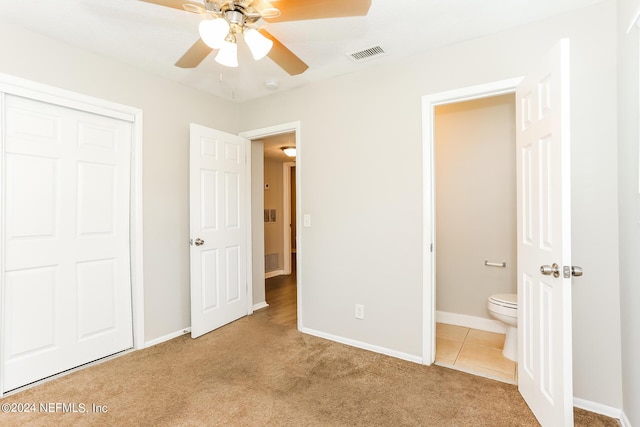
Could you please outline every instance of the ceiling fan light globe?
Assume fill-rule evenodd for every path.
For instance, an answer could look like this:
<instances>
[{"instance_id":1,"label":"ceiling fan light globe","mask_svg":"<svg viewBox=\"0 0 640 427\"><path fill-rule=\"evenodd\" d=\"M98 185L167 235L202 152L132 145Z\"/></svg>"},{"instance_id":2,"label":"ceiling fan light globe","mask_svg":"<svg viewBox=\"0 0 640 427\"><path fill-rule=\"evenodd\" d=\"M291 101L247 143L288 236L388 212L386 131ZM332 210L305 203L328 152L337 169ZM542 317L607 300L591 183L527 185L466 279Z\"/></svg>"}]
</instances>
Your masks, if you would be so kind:
<instances>
[{"instance_id":1,"label":"ceiling fan light globe","mask_svg":"<svg viewBox=\"0 0 640 427\"><path fill-rule=\"evenodd\" d=\"M268 54L271 49L273 45L272 41L265 37L256 30L251 28L244 30L244 37L247 44L251 52L254 59L259 60Z\"/></svg>"},{"instance_id":2,"label":"ceiling fan light globe","mask_svg":"<svg viewBox=\"0 0 640 427\"><path fill-rule=\"evenodd\" d=\"M214 49L218 49L221 47L224 40L229 31L229 24L224 18L218 18L220 19L204 20L199 24L199 33L202 40L210 47Z\"/></svg>"},{"instance_id":3,"label":"ceiling fan light globe","mask_svg":"<svg viewBox=\"0 0 640 427\"><path fill-rule=\"evenodd\" d=\"M225 40L221 45L218 53L215 58L215 61L222 65L229 67L238 67L237 52L237 44Z\"/></svg>"}]
</instances>

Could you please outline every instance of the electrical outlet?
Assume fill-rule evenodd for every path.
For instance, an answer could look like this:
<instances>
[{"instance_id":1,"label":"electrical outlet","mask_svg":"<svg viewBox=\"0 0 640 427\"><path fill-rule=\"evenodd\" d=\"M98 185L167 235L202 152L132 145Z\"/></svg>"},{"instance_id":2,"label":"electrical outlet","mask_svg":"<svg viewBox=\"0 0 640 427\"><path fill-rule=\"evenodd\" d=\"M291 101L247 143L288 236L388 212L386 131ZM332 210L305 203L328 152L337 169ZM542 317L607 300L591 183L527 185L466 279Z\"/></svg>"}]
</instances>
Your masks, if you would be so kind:
<instances>
[{"instance_id":1,"label":"electrical outlet","mask_svg":"<svg viewBox=\"0 0 640 427\"><path fill-rule=\"evenodd\" d=\"M360 304L356 304L355 307L355 318L360 319L364 319L364 305Z\"/></svg>"}]
</instances>

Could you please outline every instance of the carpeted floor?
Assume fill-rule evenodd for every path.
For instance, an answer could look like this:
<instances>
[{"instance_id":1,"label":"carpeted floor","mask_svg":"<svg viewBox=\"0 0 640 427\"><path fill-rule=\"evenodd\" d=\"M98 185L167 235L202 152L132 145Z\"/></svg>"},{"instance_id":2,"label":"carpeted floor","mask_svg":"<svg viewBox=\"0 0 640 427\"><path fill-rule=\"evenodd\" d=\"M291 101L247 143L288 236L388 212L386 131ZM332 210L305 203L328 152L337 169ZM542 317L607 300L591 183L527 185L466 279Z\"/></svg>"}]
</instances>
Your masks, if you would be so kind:
<instances>
[{"instance_id":1,"label":"carpeted floor","mask_svg":"<svg viewBox=\"0 0 640 427\"><path fill-rule=\"evenodd\" d=\"M514 386L436 366L427 367L305 335L289 327L267 321L265 316L256 315L244 318L195 340L188 335L84 369L0 400L1 404L35 404L34 413L0 413L0 426L359 426L535 426L537 422ZM576 426L617 426L616 420L577 410ZM92 412L94 408L105 407L106 413ZM62 413L73 408L86 413Z\"/></svg>"}]
</instances>

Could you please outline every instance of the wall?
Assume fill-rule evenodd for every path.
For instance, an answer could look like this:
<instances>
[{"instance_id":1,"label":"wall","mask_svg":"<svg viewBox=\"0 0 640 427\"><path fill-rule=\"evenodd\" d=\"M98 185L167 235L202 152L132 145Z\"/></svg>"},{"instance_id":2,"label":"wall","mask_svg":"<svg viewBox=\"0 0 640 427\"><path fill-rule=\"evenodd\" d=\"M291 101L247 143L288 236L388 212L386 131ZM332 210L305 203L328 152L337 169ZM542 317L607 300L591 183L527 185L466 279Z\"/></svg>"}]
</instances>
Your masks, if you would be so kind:
<instances>
[{"instance_id":1,"label":"wall","mask_svg":"<svg viewBox=\"0 0 640 427\"><path fill-rule=\"evenodd\" d=\"M145 316L145 340L149 341L190 327L188 185L189 122L193 122L237 134L236 105L195 91L176 83L55 41L17 27L7 22L1 22L0 30L0 72L142 109L144 138L143 149L143 221Z\"/></svg>"},{"instance_id":2,"label":"wall","mask_svg":"<svg viewBox=\"0 0 640 427\"><path fill-rule=\"evenodd\" d=\"M573 228L573 261L586 272L573 286L574 396L616 408L622 407L618 265L618 237L616 119L616 1L608 0L583 9L504 32L384 64L369 63L360 71L245 104L240 128L249 130L292 121L301 120L301 210L312 217L312 226L300 230L304 250L299 265L303 327L404 354L420 356L422 348L422 178L421 96L524 75L562 37L571 37ZM354 319L354 303L365 304L365 320Z\"/></svg>"},{"instance_id":3,"label":"wall","mask_svg":"<svg viewBox=\"0 0 640 427\"><path fill-rule=\"evenodd\" d=\"M283 186L283 163L280 161L266 158L264 164L264 183L269 185L269 190L264 190L264 205L265 209L276 209L276 222L269 222L264 224L265 234L264 247L265 255L274 254L278 254L278 266L275 270L267 268L267 272L272 271L279 271L284 269L284 246L283 235L284 231L283 226L283 205L284 201Z\"/></svg>"},{"instance_id":4,"label":"wall","mask_svg":"<svg viewBox=\"0 0 640 427\"><path fill-rule=\"evenodd\" d=\"M252 237L252 257L253 261L252 270L253 305L263 306L266 302L265 293L265 278L264 251L265 227L263 211L264 207L264 163L262 160L264 156L264 149L262 141L252 141L251 144L251 183Z\"/></svg>"},{"instance_id":5,"label":"wall","mask_svg":"<svg viewBox=\"0 0 640 427\"><path fill-rule=\"evenodd\" d=\"M640 267L638 263L640 257L640 198L638 182L640 174L639 165L639 148L640 140L639 121L640 89L639 44L640 33L636 27L628 35L626 30L640 9L640 0L619 0L618 5L618 127L618 163L620 229L620 289L622 332L622 353L623 391L624 401L623 408L630 425L640 426L640 369L638 362L640 358Z\"/></svg>"},{"instance_id":6,"label":"wall","mask_svg":"<svg viewBox=\"0 0 640 427\"><path fill-rule=\"evenodd\" d=\"M517 284L516 269L516 196L515 147L515 96L511 94L440 106L435 111L436 237L436 310L490 319L487 309L487 297L499 293L516 293ZM506 262L506 268L484 266L484 259L493 262Z\"/></svg>"}]
</instances>

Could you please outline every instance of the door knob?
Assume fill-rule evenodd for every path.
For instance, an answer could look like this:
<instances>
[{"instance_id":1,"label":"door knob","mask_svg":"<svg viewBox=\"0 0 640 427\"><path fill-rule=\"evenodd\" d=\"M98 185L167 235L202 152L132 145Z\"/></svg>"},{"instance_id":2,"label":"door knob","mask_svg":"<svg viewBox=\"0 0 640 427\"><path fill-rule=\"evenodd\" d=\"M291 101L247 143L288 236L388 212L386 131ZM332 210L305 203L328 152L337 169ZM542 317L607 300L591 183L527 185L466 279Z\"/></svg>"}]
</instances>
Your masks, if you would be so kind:
<instances>
[{"instance_id":1,"label":"door knob","mask_svg":"<svg viewBox=\"0 0 640 427\"><path fill-rule=\"evenodd\" d=\"M555 263L550 266L548 265L541 265L540 270L541 274L546 275L553 275L553 277L559 277L560 273L559 267L557 263Z\"/></svg>"},{"instance_id":2,"label":"door knob","mask_svg":"<svg viewBox=\"0 0 640 427\"><path fill-rule=\"evenodd\" d=\"M579 277L583 275L583 271L581 267L577 266L565 266L563 269L563 277L566 278L575 277Z\"/></svg>"},{"instance_id":3,"label":"door knob","mask_svg":"<svg viewBox=\"0 0 640 427\"><path fill-rule=\"evenodd\" d=\"M205 242L205 241L199 238L196 238L194 244L195 242L195 246L202 246Z\"/></svg>"},{"instance_id":4,"label":"door knob","mask_svg":"<svg viewBox=\"0 0 640 427\"><path fill-rule=\"evenodd\" d=\"M572 266L571 269L571 275L575 277L579 277L583 275L583 271L581 267L577 266Z\"/></svg>"}]
</instances>

